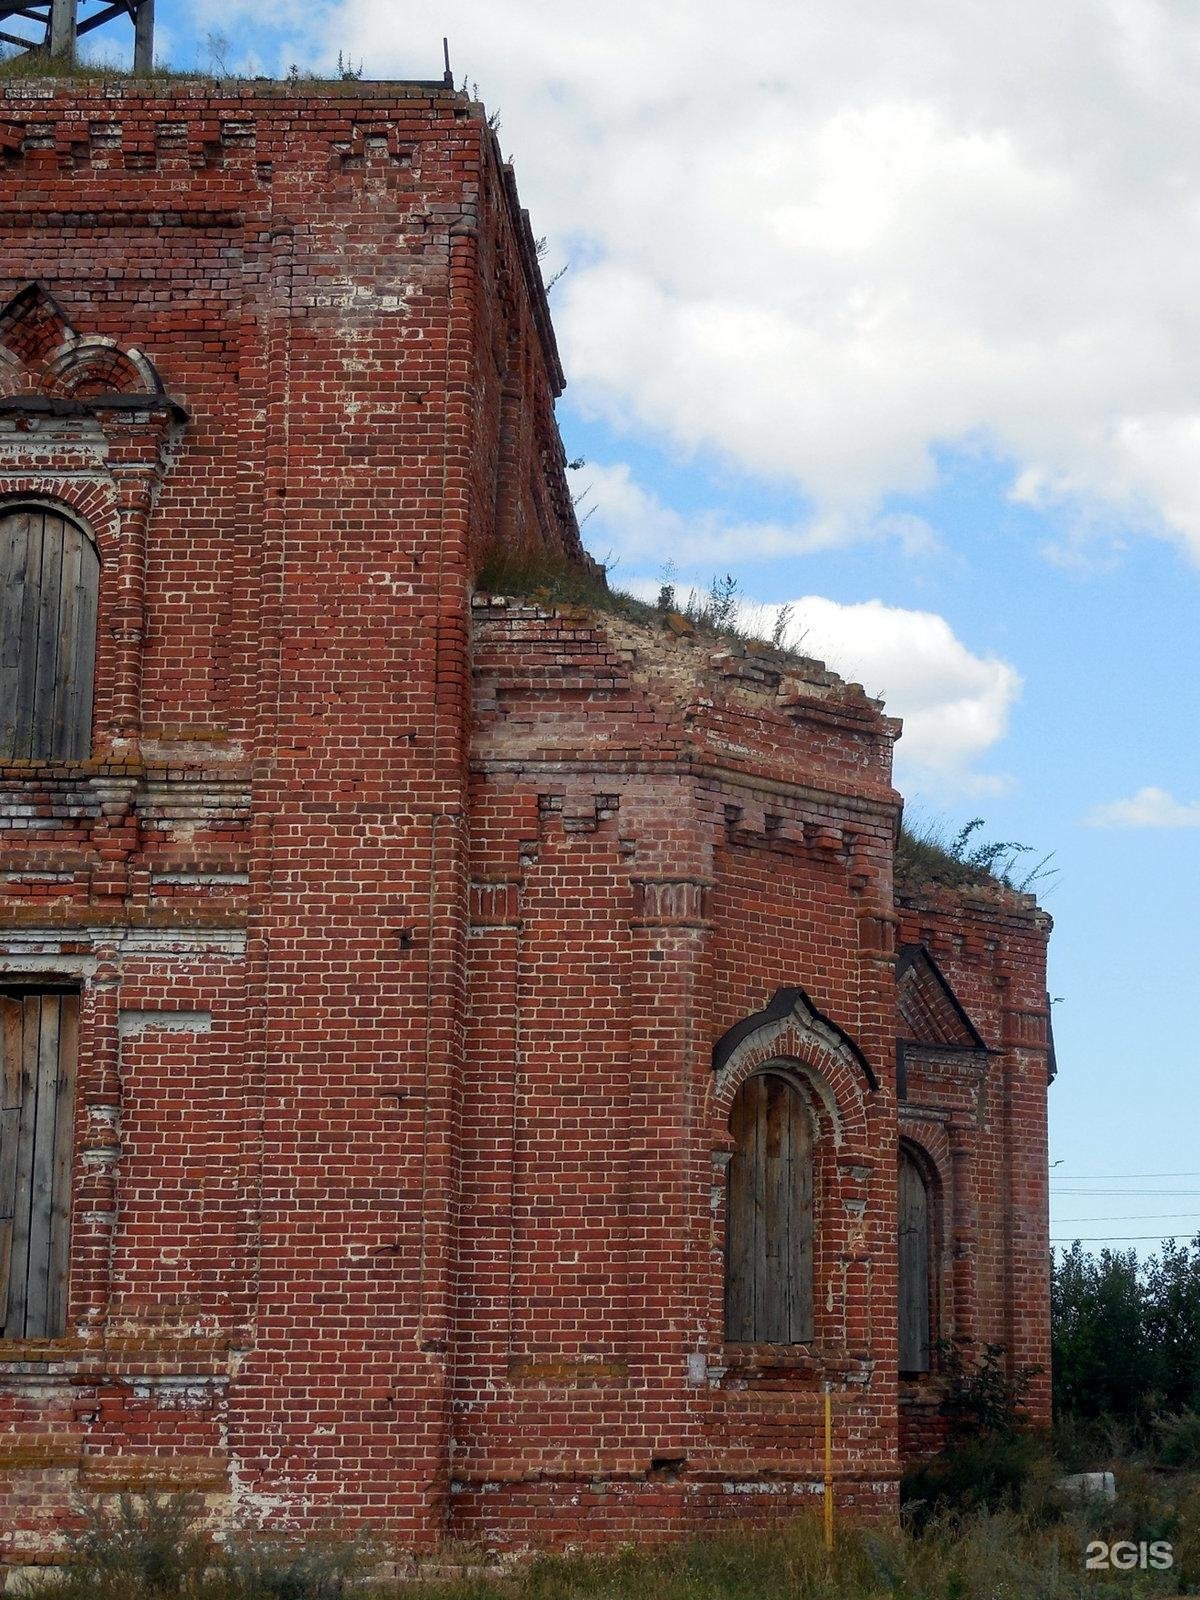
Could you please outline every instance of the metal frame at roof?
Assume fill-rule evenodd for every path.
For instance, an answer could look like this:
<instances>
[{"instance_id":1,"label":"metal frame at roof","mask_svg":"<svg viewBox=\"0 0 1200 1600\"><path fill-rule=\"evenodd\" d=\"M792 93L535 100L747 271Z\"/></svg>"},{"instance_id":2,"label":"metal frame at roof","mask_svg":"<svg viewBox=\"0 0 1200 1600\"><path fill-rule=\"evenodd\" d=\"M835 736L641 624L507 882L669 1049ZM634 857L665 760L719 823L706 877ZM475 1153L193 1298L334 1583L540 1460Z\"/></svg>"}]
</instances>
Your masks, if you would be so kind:
<instances>
[{"instance_id":1,"label":"metal frame at roof","mask_svg":"<svg viewBox=\"0 0 1200 1600\"><path fill-rule=\"evenodd\" d=\"M29 53L43 52L56 59L74 61L78 39L118 18L127 18L134 27L134 73L148 73L153 67L154 0L0 0L0 43Z\"/></svg>"}]
</instances>

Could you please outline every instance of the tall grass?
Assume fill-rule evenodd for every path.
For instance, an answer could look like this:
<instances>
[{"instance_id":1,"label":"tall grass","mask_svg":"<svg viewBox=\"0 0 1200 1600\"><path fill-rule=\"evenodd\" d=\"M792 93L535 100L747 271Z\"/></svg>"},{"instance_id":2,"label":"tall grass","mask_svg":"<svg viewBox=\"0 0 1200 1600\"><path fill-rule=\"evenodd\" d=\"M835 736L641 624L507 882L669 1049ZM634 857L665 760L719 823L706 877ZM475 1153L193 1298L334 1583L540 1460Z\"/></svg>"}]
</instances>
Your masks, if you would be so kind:
<instances>
[{"instance_id":1,"label":"tall grass","mask_svg":"<svg viewBox=\"0 0 1200 1600\"><path fill-rule=\"evenodd\" d=\"M185 1497L155 1502L149 1515L130 1502L79 1538L72 1567L15 1592L46 1600L337 1600L350 1594L408 1600L1077 1600L1083 1596L1112 1600L1187 1592L1200 1576L1200 1490L1176 1483L1172 1498L1144 1484L1135 1487L1126 1507L1078 1507L1048 1524L1030 1504L937 1517L918 1535L902 1528L842 1524L832 1554L826 1553L819 1515L802 1515L765 1530L738 1529L685 1543L618 1550L610 1554L543 1556L496 1575L469 1575L446 1581L372 1584L362 1570L363 1551L351 1545L296 1545L259 1538L222 1551L203 1533L200 1504ZM1093 1538L1171 1538L1176 1564L1168 1571L1086 1572L1083 1551Z\"/></svg>"}]
</instances>

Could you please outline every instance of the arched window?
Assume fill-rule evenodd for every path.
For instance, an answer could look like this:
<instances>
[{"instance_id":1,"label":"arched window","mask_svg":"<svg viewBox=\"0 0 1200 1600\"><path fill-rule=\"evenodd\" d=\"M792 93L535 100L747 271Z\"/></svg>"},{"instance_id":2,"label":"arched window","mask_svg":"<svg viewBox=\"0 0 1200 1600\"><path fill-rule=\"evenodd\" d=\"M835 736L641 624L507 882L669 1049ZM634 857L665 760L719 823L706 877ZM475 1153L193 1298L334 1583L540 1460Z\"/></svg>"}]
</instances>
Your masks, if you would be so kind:
<instances>
[{"instance_id":1,"label":"arched window","mask_svg":"<svg viewBox=\"0 0 1200 1600\"><path fill-rule=\"evenodd\" d=\"M90 754L99 566L95 545L78 526L50 509L25 506L0 515L0 760L46 759L61 760L82 759Z\"/></svg>"},{"instance_id":2,"label":"arched window","mask_svg":"<svg viewBox=\"0 0 1200 1600\"><path fill-rule=\"evenodd\" d=\"M902 1144L899 1161L898 1225L899 1306L899 1370L907 1375L929 1372L930 1364L933 1296L932 1211L930 1190L920 1166L911 1152Z\"/></svg>"},{"instance_id":3,"label":"arched window","mask_svg":"<svg viewBox=\"0 0 1200 1600\"><path fill-rule=\"evenodd\" d=\"M735 1144L728 1175L726 1259L726 1337L732 1342L808 1343L813 1337L813 1186L812 1123L798 1086L781 1073L766 1072L750 1077L739 1090L730 1114L730 1128Z\"/></svg>"}]
</instances>

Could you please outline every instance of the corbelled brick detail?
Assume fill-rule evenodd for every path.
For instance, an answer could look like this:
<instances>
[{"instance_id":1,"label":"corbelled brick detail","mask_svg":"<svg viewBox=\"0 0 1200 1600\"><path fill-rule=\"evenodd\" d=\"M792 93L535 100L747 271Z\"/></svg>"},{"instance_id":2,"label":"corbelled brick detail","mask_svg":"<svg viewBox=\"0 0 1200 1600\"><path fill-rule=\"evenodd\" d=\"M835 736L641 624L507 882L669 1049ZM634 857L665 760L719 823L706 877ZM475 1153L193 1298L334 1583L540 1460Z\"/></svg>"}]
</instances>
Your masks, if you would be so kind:
<instances>
[{"instance_id":1,"label":"corbelled brick detail","mask_svg":"<svg viewBox=\"0 0 1200 1600\"><path fill-rule=\"evenodd\" d=\"M665 1533L810 1502L821 1477L823 1387L832 1386L839 1504L875 1514L895 1507L902 1416L914 1442L933 1438L938 1379L897 1379L896 1170L901 1136L922 1150L939 1204L938 1331L1046 1361L1046 918L1019 896L893 896L895 722L816 662L471 590L494 545L584 563L552 408L562 380L529 226L480 107L436 84L224 87L9 84L0 117L0 506L48 502L85 527L102 556L92 759L0 768L0 982L72 981L82 992L67 1337L0 1348L0 1561L52 1560L82 1496L153 1484L199 1486L231 1521L365 1524L415 1548L458 1535L510 1545ZM815 1338L810 1346L732 1346L723 1337L729 1105L748 1073L783 1058L816 1106ZM897 950L929 949L987 1047L955 1052L906 1041L907 1101L897 1100ZM784 1015L770 1010L781 990L807 997Z\"/></svg>"}]
</instances>

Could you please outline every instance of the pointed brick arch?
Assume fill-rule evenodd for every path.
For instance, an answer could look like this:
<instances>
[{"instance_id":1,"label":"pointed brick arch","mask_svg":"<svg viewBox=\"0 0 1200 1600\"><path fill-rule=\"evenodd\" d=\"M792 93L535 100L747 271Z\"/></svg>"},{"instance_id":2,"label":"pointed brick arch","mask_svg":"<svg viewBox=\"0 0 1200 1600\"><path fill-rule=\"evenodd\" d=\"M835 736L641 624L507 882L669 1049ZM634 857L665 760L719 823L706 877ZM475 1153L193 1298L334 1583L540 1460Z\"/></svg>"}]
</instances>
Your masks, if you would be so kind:
<instances>
[{"instance_id":1,"label":"pointed brick arch","mask_svg":"<svg viewBox=\"0 0 1200 1600\"><path fill-rule=\"evenodd\" d=\"M872 1092L879 1089L879 1080L870 1063L855 1041L838 1025L819 1011L800 986L778 988L766 1007L740 1021L722 1035L713 1048L713 1070L719 1074L751 1043L765 1043L767 1038L779 1039L787 1030L795 1030L812 1041L815 1047L863 1077Z\"/></svg>"},{"instance_id":2,"label":"pointed brick arch","mask_svg":"<svg viewBox=\"0 0 1200 1600\"><path fill-rule=\"evenodd\" d=\"M0 393L27 390L66 399L106 396L162 396L165 390L153 363L137 348L123 348L113 338L97 334L82 335L42 283L29 282L0 309Z\"/></svg>"},{"instance_id":3,"label":"pointed brick arch","mask_svg":"<svg viewBox=\"0 0 1200 1600\"><path fill-rule=\"evenodd\" d=\"M76 330L54 298L42 284L35 281L28 284L12 297L0 311L0 343L22 367L35 371L67 340L76 336Z\"/></svg>"}]
</instances>

